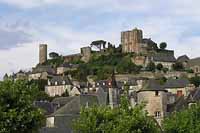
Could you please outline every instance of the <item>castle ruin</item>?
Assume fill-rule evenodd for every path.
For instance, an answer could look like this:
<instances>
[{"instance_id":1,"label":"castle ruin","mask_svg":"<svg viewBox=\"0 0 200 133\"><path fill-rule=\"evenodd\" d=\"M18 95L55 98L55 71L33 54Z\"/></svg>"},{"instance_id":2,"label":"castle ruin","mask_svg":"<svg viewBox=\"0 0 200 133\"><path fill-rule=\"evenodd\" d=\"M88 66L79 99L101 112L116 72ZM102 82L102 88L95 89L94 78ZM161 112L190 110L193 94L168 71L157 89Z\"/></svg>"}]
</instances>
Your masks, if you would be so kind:
<instances>
[{"instance_id":1,"label":"castle ruin","mask_svg":"<svg viewBox=\"0 0 200 133\"><path fill-rule=\"evenodd\" d=\"M42 64L46 62L47 60L47 44L40 44L39 49L39 64Z\"/></svg>"},{"instance_id":2,"label":"castle ruin","mask_svg":"<svg viewBox=\"0 0 200 133\"><path fill-rule=\"evenodd\" d=\"M142 30L140 30L136 28L131 31L129 31L121 32L121 36L122 52L125 53L129 53L131 52L140 53L140 44L142 43L143 35Z\"/></svg>"}]
</instances>

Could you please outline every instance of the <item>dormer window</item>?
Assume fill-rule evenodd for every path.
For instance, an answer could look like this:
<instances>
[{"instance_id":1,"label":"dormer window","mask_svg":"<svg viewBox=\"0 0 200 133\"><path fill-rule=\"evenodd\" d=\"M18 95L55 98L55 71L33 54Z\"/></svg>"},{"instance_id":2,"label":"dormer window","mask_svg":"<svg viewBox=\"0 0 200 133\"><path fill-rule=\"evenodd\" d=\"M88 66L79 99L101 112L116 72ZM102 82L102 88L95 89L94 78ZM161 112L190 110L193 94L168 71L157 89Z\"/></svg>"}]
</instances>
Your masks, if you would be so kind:
<instances>
[{"instance_id":1,"label":"dormer window","mask_svg":"<svg viewBox=\"0 0 200 133\"><path fill-rule=\"evenodd\" d=\"M65 83L67 82L63 81L63 85L67 84Z\"/></svg>"},{"instance_id":2,"label":"dormer window","mask_svg":"<svg viewBox=\"0 0 200 133\"><path fill-rule=\"evenodd\" d=\"M103 82L103 85L105 85L105 82Z\"/></svg>"},{"instance_id":3,"label":"dormer window","mask_svg":"<svg viewBox=\"0 0 200 133\"><path fill-rule=\"evenodd\" d=\"M58 85L58 82L56 80L55 85Z\"/></svg>"}]
</instances>

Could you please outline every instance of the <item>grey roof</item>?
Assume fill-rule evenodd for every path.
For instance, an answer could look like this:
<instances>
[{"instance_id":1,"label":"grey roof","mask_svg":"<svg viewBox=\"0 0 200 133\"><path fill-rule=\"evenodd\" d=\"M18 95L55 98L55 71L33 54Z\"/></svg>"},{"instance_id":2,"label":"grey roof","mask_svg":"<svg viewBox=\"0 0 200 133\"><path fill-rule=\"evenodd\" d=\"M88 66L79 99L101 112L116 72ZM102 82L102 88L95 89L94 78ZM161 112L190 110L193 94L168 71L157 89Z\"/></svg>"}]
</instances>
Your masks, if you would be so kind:
<instances>
[{"instance_id":1,"label":"grey roof","mask_svg":"<svg viewBox=\"0 0 200 133\"><path fill-rule=\"evenodd\" d=\"M200 65L200 57L192 59L191 58L188 62L188 64L191 68L191 66Z\"/></svg>"},{"instance_id":2,"label":"grey roof","mask_svg":"<svg viewBox=\"0 0 200 133\"><path fill-rule=\"evenodd\" d=\"M190 84L189 80L185 79L168 79L166 83L164 84L164 88L170 88L168 89L173 88L181 88L185 87L189 84Z\"/></svg>"},{"instance_id":3,"label":"grey roof","mask_svg":"<svg viewBox=\"0 0 200 133\"><path fill-rule=\"evenodd\" d=\"M200 100L200 88L197 88L192 91L190 93L187 99L188 99L188 102L196 102Z\"/></svg>"},{"instance_id":4,"label":"grey roof","mask_svg":"<svg viewBox=\"0 0 200 133\"><path fill-rule=\"evenodd\" d=\"M151 57L153 57L153 61L157 61L166 62L175 62L176 60L176 58L175 58L173 53L168 53L160 52L155 54Z\"/></svg>"},{"instance_id":5,"label":"grey roof","mask_svg":"<svg viewBox=\"0 0 200 133\"><path fill-rule=\"evenodd\" d=\"M39 65L35 68L33 68L32 73L34 74L35 73L39 73L46 72L50 74L55 74L55 69L54 69L49 65Z\"/></svg>"},{"instance_id":6,"label":"grey roof","mask_svg":"<svg viewBox=\"0 0 200 133\"><path fill-rule=\"evenodd\" d=\"M137 91L139 92L144 91L168 91L164 89L162 85L160 85L159 81L158 81L154 79L151 79L147 81L141 90Z\"/></svg>"},{"instance_id":7,"label":"grey roof","mask_svg":"<svg viewBox=\"0 0 200 133\"><path fill-rule=\"evenodd\" d=\"M53 99L52 103L56 104L60 104L58 105L63 106L68 103L75 98L73 97L59 97L54 99Z\"/></svg>"},{"instance_id":8,"label":"grey roof","mask_svg":"<svg viewBox=\"0 0 200 133\"><path fill-rule=\"evenodd\" d=\"M82 106L86 106L88 103L88 106L95 105L93 104L98 104L98 101L97 96L93 95L82 95L78 96L74 96L71 100L72 101L70 101L51 115L56 116L60 116L68 114L79 114L80 110Z\"/></svg>"},{"instance_id":9,"label":"grey roof","mask_svg":"<svg viewBox=\"0 0 200 133\"><path fill-rule=\"evenodd\" d=\"M63 85L63 81L65 81L65 85L72 85L72 84L68 76L52 76L52 78L50 80L51 84L55 84L56 81L57 83L57 85Z\"/></svg>"},{"instance_id":10,"label":"grey roof","mask_svg":"<svg viewBox=\"0 0 200 133\"><path fill-rule=\"evenodd\" d=\"M187 105L187 100L182 96L178 98L175 103L171 104L168 104L167 107L167 112L170 112L179 111L185 107L187 107L188 103Z\"/></svg>"},{"instance_id":11,"label":"grey roof","mask_svg":"<svg viewBox=\"0 0 200 133\"><path fill-rule=\"evenodd\" d=\"M45 110L44 114L47 115L51 114L56 110L57 106L54 104L50 102L42 101L35 101L34 104L35 106L43 110L44 112Z\"/></svg>"},{"instance_id":12,"label":"grey roof","mask_svg":"<svg viewBox=\"0 0 200 133\"><path fill-rule=\"evenodd\" d=\"M186 55L181 55L183 56L179 56L177 59L178 62L188 62L190 60L188 56Z\"/></svg>"}]
</instances>

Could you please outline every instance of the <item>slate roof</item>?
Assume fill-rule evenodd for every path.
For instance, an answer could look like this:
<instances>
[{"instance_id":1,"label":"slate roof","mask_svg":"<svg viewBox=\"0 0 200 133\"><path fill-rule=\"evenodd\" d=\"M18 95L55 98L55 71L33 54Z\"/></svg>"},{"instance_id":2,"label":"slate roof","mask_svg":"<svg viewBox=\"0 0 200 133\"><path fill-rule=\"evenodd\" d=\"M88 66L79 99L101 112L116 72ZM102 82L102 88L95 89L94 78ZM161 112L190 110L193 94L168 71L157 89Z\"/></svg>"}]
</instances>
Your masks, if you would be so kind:
<instances>
[{"instance_id":1,"label":"slate roof","mask_svg":"<svg viewBox=\"0 0 200 133\"><path fill-rule=\"evenodd\" d=\"M199 101L200 99L200 88L197 88L192 91L191 92L188 97L187 100L188 98L188 102L190 102Z\"/></svg>"},{"instance_id":2,"label":"slate roof","mask_svg":"<svg viewBox=\"0 0 200 133\"><path fill-rule=\"evenodd\" d=\"M151 79L147 81L141 90L137 91L139 92L144 91L168 91L164 89L162 85L160 85L160 83L154 79Z\"/></svg>"},{"instance_id":3,"label":"slate roof","mask_svg":"<svg viewBox=\"0 0 200 133\"><path fill-rule=\"evenodd\" d=\"M168 79L166 83L164 84L164 88L170 88L168 89L173 88L183 88L187 86L189 84L190 84L189 80L185 79Z\"/></svg>"},{"instance_id":4,"label":"slate roof","mask_svg":"<svg viewBox=\"0 0 200 133\"><path fill-rule=\"evenodd\" d=\"M179 111L185 107L187 107L188 106L186 98L185 100L183 96L181 97L179 97L176 101L176 102L172 104L168 104L167 107L167 112L170 112Z\"/></svg>"},{"instance_id":5,"label":"slate roof","mask_svg":"<svg viewBox=\"0 0 200 133\"><path fill-rule=\"evenodd\" d=\"M73 97L59 97L54 99L53 99L52 103L56 104L60 104L58 105L63 106L68 103L75 98Z\"/></svg>"},{"instance_id":6,"label":"slate roof","mask_svg":"<svg viewBox=\"0 0 200 133\"><path fill-rule=\"evenodd\" d=\"M52 114L52 116L60 116L68 114L79 114L80 110L82 106L86 106L88 103L88 106L90 106L94 104L98 104L98 101L97 96L91 95L82 95L78 96L75 96L66 104L62 107Z\"/></svg>"},{"instance_id":7,"label":"slate roof","mask_svg":"<svg viewBox=\"0 0 200 133\"><path fill-rule=\"evenodd\" d=\"M43 110L44 112L45 110L44 114L47 115L51 114L56 110L57 106L54 104L50 102L42 101L35 101L34 104L35 106Z\"/></svg>"},{"instance_id":8,"label":"slate roof","mask_svg":"<svg viewBox=\"0 0 200 133\"><path fill-rule=\"evenodd\" d=\"M63 85L63 81L65 81L65 85L72 85L72 84L68 76L51 76L53 77L49 80L51 84L55 84L56 81L57 83L57 85Z\"/></svg>"},{"instance_id":9,"label":"slate roof","mask_svg":"<svg viewBox=\"0 0 200 133\"><path fill-rule=\"evenodd\" d=\"M183 56L179 56L177 59L178 62L188 62L190 60L188 56L186 55L181 55Z\"/></svg>"},{"instance_id":10,"label":"slate roof","mask_svg":"<svg viewBox=\"0 0 200 133\"><path fill-rule=\"evenodd\" d=\"M192 59L191 58L188 62L188 64L190 67L193 66L197 65L198 67L200 64L200 57Z\"/></svg>"},{"instance_id":11,"label":"slate roof","mask_svg":"<svg viewBox=\"0 0 200 133\"><path fill-rule=\"evenodd\" d=\"M157 53L152 56L153 60L154 61L167 62L175 62L176 61L176 57L175 59L174 54L170 53L172 54L166 53L159 52L161 53Z\"/></svg>"}]
</instances>

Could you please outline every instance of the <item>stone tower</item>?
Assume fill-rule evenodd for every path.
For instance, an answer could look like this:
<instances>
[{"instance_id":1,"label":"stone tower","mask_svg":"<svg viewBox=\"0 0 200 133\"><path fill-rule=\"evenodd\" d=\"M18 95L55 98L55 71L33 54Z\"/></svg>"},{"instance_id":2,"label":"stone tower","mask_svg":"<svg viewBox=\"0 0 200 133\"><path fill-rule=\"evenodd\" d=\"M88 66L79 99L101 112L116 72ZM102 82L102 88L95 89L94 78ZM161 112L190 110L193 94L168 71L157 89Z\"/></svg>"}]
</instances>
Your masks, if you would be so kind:
<instances>
[{"instance_id":1,"label":"stone tower","mask_svg":"<svg viewBox=\"0 0 200 133\"><path fill-rule=\"evenodd\" d=\"M83 47L82 49L81 47L81 52L82 58L81 59L85 62L89 62L91 56L92 50L91 52L91 47Z\"/></svg>"},{"instance_id":2,"label":"stone tower","mask_svg":"<svg viewBox=\"0 0 200 133\"><path fill-rule=\"evenodd\" d=\"M47 44L40 44L39 49L39 63L42 64L46 62L47 60Z\"/></svg>"},{"instance_id":3,"label":"stone tower","mask_svg":"<svg viewBox=\"0 0 200 133\"><path fill-rule=\"evenodd\" d=\"M140 47L141 42L142 44L143 35L142 30L140 30L136 28L131 31L126 31L121 33L121 37L122 51L124 53L130 53L132 52L139 53L141 52Z\"/></svg>"}]
</instances>

